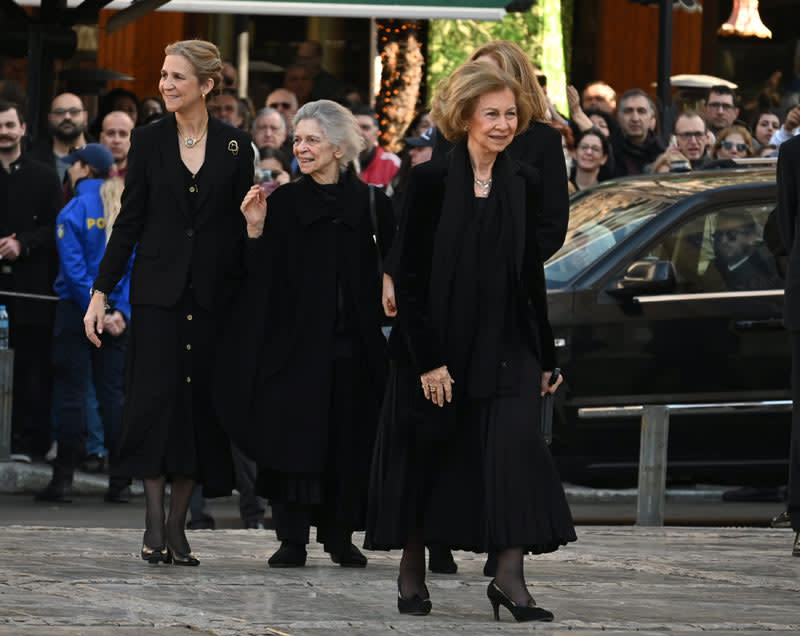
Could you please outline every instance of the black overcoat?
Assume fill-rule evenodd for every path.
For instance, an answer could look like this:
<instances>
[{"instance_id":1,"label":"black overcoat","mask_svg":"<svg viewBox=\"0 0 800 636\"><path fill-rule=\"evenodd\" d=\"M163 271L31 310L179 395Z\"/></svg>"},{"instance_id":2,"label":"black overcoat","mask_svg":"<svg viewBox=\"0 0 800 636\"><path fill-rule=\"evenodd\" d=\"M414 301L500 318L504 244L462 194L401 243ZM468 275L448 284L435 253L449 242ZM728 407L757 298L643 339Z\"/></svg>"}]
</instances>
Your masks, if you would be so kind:
<instances>
[{"instance_id":1,"label":"black overcoat","mask_svg":"<svg viewBox=\"0 0 800 636\"><path fill-rule=\"evenodd\" d=\"M468 206L473 195L472 176L465 142L461 142L447 155L436 158L413 169L404 208L404 225L398 270L395 278L396 292L400 309L391 345L399 357L410 356L411 363L419 374L448 364L451 374L464 369L453 369L454 363L469 351L471 334L463 334L464 341L452 340L459 327L458 316L474 310L470 307L456 307L450 301L450 285L455 274L465 217L461 212ZM532 341L540 343L541 363L544 371L555 367L555 352L551 328L547 319L547 303L541 244L538 232L542 225L541 184L539 173L528 164L514 160L505 152L499 155L493 170L493 186L501 198L501 205L509 206L514 226L514 262L519 283L515 287L518 297L515 302L521 313L523 325ZM568 216L564 214L547 219L547 243L554 252L562 244L566 233ZM452 343L446 346L444 333Z\"/></svg>"},{"instance_id":2,"label":"black overcoat","mask_svg":"<svg viewBox=\"0 0 800 636\"><path fill-rule=\"evenodd\" d=\"M215 384L217 409L230 436L264 469L288 473L323 473L327 452L335 321L337 308L335 275L340 277L347 292L347 304L362 380L363 399L360 408L372 411L375 417L366 417L365 444L371 447L386 375L386 344L380 328L382 315L378 256L370 214L368 186L347 170L342 175L333 199L307 176L278 188L268 199L267 219L261 238L248 240L246 280L233 306L231 323L218 358L218 379ZM379 244L384 254L391 244L393 231L392 203L381 191L374 192Z\"/></svg>"}]
</instances>

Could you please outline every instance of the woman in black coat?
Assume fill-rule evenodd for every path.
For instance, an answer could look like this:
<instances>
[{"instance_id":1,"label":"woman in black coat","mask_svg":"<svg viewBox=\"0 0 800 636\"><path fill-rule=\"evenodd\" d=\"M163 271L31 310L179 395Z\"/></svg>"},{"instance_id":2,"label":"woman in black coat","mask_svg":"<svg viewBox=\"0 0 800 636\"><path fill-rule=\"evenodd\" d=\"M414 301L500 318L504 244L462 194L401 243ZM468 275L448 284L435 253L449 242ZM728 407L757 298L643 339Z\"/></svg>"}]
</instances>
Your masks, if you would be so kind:
<instances>
[{"instance_id":1,"label":"woman in black coat","mask_svg":"<svg viewBox=\"0 0 800 636\"><path fill-rule=\"evenodd\" d=\"M369 468L380 403L386 380L386 343L381 331L379 250L389 249L393 230L391 203L380 191L372 190L347 167L363 146L356 120L350 112L332 101L321 100L304 105L294 119L294 151L302 177L277 189L269 198L269 212L261 190L254 186L242 202L249 238L246 282L233 310L234 320L220 366L219 407L233 438L258 462L260 494L270 497L280 548L269 560L270 567L295 567L305 565L310 525L317 525L317 539L337 564L362 568L367 560L350 541L352 532L364 526Z\"/></svg>"},{"instance_id":2,"label":"woman in black coat","mask_svg":"<svg viewBox=\"0 0 800 636\"><path fill-rule=\"evenodd\" d=\"M201 483L207 496L229 495L234 481L228 440L212 413L211 378L219 312L228 307L231 293L241 273L245 233L238 205L254 181L253 154L249 135L208 116L206 101L220 85L222 63L216 46L198 39L173 43L166 48L159 89L170 114L153 124L135 129L128 161L129 168L121 207L92 291L92 298L84 320L87 337L97 346L101 346L96 332L103 332L107 293L114 288L136 246L136 256L131 282L132 315L123 423L118 450L120 475L144 479L146 503L146 528L141 553L145 561L197 565L183 530L194 483ZM166 480L171 482L169 518L164 524L164 493Z\"/></svg>"},{"instance_id":3,"label":"woman in black coat","mask_svg":"<svg viewBox=\"0 0 800 636\"><path fill-rule=\"evenodd\" d=\"M366 547L373 549L404 548L398 577L400 613L427 614L432 606L425 583L424 545L444 545L477 552L497 551L498 570L487 591L492 607L507 606L517 620L552 620L552 614L536 606L524 583L523 554L547 552L576 539L571 517L557 472L539 427L540 396L557 388L548 384L554 367L554 344L547 318L546 292L539 233L541 207L537 171L510 158L505 151L518 129L526 129L532 109L526 95L513 78L485 63L467 63L455 72L434 98L434 118L443 134L456 144L450 154L413 169L404 208L405 226L396 277L399 311L392 337L394 366L384 404L372 468ZM549 239L560 244L566 231L566 217Z\"/></svg>"}]
</instances>

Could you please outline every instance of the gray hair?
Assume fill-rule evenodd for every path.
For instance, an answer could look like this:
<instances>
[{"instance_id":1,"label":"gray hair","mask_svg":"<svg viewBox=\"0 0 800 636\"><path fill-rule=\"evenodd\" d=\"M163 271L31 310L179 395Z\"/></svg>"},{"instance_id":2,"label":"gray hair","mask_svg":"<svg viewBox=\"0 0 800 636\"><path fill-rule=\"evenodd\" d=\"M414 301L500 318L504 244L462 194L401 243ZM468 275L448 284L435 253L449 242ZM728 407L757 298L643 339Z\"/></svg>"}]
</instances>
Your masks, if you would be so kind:
<instances>
[{"instance_id":1,"label":"gray hair","mask_svg":"<svg viewBox=\"0 0 800 636\"><path fill-rule=\"evenodd\" d=\"M269 107L264 107L257 112L253 120L252 128L255 129L258 120L263 117L273 114L277 114L282 124L283 130L285 132L287 132L287 124L284 118L279 111L273 108Z\"/></svg>"},{"instance_id":2,"label":"gray hair","mask_svg":"<svg viewBox=\"0 0 800 636\"><path fill-rule=\"evenodd\" d=\"M299 109L292 124L295 129L300 121L307 119L312 119L318 123L327 139L342 152L343 156L339 159L340 167L344 168L354 160L363 148L364 142L354 115L347 109L334 101L323 99L307 103Z\"/></svg>"}]
</instances>

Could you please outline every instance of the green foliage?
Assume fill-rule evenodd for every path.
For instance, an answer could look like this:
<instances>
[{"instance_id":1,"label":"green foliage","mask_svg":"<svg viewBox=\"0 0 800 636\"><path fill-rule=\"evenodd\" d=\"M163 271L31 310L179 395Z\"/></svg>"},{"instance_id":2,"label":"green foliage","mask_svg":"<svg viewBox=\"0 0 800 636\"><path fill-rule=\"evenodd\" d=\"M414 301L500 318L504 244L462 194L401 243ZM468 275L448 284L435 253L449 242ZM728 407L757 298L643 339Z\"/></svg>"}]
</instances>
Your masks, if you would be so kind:
<instances>
[{"instance_id":1,"label":"green foliage","mask_svg":"<svg viewBox=\"0 0 800 636\"><path fill-rule=\"evenodd\" d=\"M542 43L541 34L543 25L540 8L535 4L531 11L524 13L509 13L501 22L479 22L467 20L432 20L430 24L428 44L428 70L429 101L435 88L441 80L447 77L460 65L465 62L473 50L486 43L495 40L508 40L516 42L530 57L536 64L542 57Z\"/></svg>"}]
</instances>

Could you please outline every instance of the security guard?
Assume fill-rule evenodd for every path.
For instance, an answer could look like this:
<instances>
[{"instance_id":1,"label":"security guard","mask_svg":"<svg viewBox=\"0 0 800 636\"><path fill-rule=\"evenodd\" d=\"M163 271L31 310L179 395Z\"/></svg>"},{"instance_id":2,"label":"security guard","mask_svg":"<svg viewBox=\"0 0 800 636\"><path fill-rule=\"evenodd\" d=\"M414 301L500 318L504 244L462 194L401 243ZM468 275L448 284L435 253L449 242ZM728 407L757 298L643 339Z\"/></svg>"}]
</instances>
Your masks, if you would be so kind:
<instances>
[{"instance_id":1,"label":"security guard","mask_svg":"<svg viewBox=\"0 0 800 636\"><path fill-rule=\"evenodd\" d=\"M103 336L103 346L97 349L88 342L83 329L82 318L89 304L92 282L96 276L106 245L106 222L100 190L114 162L110 151L101 144L90 143L62 158L69 164L68 174L76 195L62 210L56 220L56 244L59 255L59 271L54 288L60 299L57 305L53 344L54 380L59 398L53 407L58 423L58 451L50 484L35 497L41 501L69 502L74 470L84 448L88 378L85 370L91 365L107 442L109 446L111 473L106 501L129 501L128 479L120 480L114 476L114 459L113 446L120 430L123 399L123 376L128 336L127 329L130 312L129 293L130 263L126 274L109 297L109 304Z\"/></svg>"}]
</instances>

